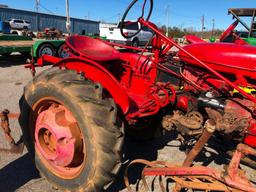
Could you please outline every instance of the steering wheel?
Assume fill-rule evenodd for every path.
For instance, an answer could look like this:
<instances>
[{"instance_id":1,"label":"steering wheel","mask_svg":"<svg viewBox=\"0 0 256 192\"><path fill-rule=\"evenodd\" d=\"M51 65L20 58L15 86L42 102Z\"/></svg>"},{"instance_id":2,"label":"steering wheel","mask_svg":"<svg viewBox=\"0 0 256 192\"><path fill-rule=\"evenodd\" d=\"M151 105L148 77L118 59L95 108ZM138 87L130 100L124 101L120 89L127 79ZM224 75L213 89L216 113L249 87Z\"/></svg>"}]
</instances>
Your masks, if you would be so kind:
<instances>
[{"instance_id":1,"label":"steering wheel","mask_svg":"<svg viewBox=\"0 0 256 192\"><path fill-rule=\"evenodd\" d=\"M127 34L127 35L124 33L125 23L126 18L128 14L133 7L138 1L139 0L133 0L128 7L125 12L122 18L120 26L120 31L123 37L126 38L131 38L137 35L141 30L142 29L140 25L139 29L136 32L131 34L132 35ZM153 0L150 0L150 7L149 12L146 18L146 20L147 22L150 18L152 13L153 7ZM146 4L147 0L144 0L143 6L142 9L142 14L140 18L143 18L144 16L144 11ZM135 22L131 22L129 23L133 23ZM139 21L139 18L138 19Z\"/></svg>"},{"instance_id":2,"label":"steering wheel","mask_svg":"<svg viewBox=\"0 0 256 192\"><path fill-rule=\"evenodd\" d=\"M226 31L224 31L220 38L220 40L221 42L227 38L227 37L231 35L234 30L237 26L239 22L237 19L236 21L229 26Z\"/></svg>"}]
</instances>

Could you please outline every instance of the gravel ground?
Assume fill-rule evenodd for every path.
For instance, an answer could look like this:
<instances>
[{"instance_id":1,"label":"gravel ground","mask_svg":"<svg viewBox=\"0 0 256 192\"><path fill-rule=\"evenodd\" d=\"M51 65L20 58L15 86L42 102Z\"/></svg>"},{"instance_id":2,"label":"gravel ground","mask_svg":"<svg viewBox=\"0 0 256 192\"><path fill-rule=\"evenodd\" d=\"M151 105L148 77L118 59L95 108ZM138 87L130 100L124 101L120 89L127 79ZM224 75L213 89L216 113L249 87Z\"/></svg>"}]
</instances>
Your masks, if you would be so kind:
<instances>
[{"instance_id":1,"label":"gravel ground","mask_svg":"<svg viewBox=\"0 0 256 192\"><path fill-rule=\"evenodd\" d=\"M36 191L57 191L52 188L46 180L40 177L33 164L26 150L22 155L1 154L0 159L0 191L10 192L15 191L23 192ZM12 112L19 112L19 99L23 92L23 88L31 78L31 74L29 70L25 69L22 65L25 61L21 56L17 55L7 59L0 57L0 109L8 108ZM131 160L134 159L141 158L149 160L161 160L181 163L185 157L185 153L180 151L177 142L172 140L173 134L168 134L155 140L142 143L127 141L127 149L126 158ZM208 164L213 167L221 168L223 167L219 165L224 162L223 156L213 155L209 154L217 154L213 151L207 153L198 159L199 165L203 162ZM110 189L111 192L120 191L124 192L128 191L123 186L123 172L122 170L114 185ZM11 121L11 126L15 140L19 140L21 134L17 120ZM256 182L255 173L256 171L243 166L252 180ZM0 132L0 147L9 148L5 141L2 132ZM139 177L139 172L136 170L131 170L133 184ZM155 191L158 191L158 186ZM150 178L148 181L151 182Z\"/></svg>"}]
</instances>

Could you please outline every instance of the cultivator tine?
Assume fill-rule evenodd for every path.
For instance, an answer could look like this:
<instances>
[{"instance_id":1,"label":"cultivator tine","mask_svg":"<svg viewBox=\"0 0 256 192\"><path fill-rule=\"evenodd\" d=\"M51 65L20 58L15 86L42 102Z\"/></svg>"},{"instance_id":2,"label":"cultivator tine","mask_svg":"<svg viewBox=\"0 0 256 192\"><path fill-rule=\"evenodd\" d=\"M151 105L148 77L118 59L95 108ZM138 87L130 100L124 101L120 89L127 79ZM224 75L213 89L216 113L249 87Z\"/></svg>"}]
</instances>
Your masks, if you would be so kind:
<instances>
[{"instance_id":1,"label":"cultivator tine","mask_svg":"<svg viewBox=\"0 0 256 192\"><path fill-rule=\"evenodd\" d=\"M128 192L134 192L131 187L128 178L128 170L131 165L137 164L141 164L146 165L142 172L142 176L143 190L137 190L140 191L151 191L148 186L149 186L146 181L146 177L153 176L159 178L159 185L162 192L166 192L165 186L163 182L163 177L170 179L173 183L177 184L181 187L176 189L171 190L174 192L178 192L182 189L186 188L187 189L193 189L209 191L215 190L228 192L231 191L239 191L229 187L215 178L210 176L206 176L198 175L194 174L189 171L196 172L197 168L186 167L182 167L175 165L170 166L167 163L165 167L163 167L163 163L158 164L157 162L150 162L143 160L135 161L131 162L127 168L125 178L125 182ZM198 171L204 172L208 171L210 174L211 170L207 168L204 168ZM186 171L187 175L183 173ZM152 167L149 165L155 165ZM177 174L177 176L174 175Z\"/></svg>"},{"instance_id":2,"label":"cultivator tine","mask_svg":"<svg viewBox=\"0 0 256 192\"><path fill-rule=\"evenodd\" d=\"M227 192L232 191L240 191L238 190L232 189L232 190L224 184L215 179L212 178L207 176L192 176L194 177L189 176L185 177L187 176L182 177L172 176L171 179L184 188L201 190L210 191L223 191ZM176 190L179 191L181 190Z\"/></svg>"},{"instance_id":3,"label":"cultivator tine","mask_svg":"<svg viewBox=\"0 0 256 192\"><path fill-rule=\"evenodd\" d=\"M24 148L24 144L21 142L16 143L14 139L11 134L11 130L9 124L9 118L18 118L19 114L12 114L6 109L0 113L1 125L2 128L4 132L6 140L9 143L10 147L11 148L7 149L0 148L0 152L11 153L17 154L21 154L22 153Z\"/></svg>"}]
</instances>

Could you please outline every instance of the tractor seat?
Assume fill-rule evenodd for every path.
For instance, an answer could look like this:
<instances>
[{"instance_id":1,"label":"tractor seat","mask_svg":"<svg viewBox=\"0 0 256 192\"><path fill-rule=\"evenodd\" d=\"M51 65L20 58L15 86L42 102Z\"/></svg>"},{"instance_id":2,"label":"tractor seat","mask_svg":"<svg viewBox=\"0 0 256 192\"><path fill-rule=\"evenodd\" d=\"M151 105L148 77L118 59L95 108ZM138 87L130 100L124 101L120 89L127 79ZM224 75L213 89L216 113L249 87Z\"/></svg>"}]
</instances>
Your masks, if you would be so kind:
<instances>
[{"instance_id":1,"label":"tractor seat","mask_svg":"<svg viewBox=\"0 0 256 192\"><path fill-rule=\"evenodd\" d=\"M97 62L103 62L115 60L119 60L120 58L120 52L111 46L101 40L88 37L84 36L75 35L67 38L66 41L67 46L72 49L75 53L78 53L83 57L93 60Z\"/></svg>"}]
</instances>

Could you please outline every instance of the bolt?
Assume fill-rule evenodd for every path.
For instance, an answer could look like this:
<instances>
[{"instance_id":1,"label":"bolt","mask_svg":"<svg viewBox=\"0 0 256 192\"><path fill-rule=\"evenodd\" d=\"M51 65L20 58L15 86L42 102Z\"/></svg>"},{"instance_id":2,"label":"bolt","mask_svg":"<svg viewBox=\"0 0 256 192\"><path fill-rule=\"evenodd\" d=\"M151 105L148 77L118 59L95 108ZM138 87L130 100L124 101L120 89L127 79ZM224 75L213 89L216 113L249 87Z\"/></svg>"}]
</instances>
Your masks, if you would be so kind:
<instances>
[{"instance_id":1,"label":"bolt","mask_svg":"<svg viewBox=\"0 0 256 192\"><path fill-rule=\"evenodd\" d=\"M81 80L85 80L85 73L83 72L80 73L80 78Z\"/></svg>"}]
</instances>

